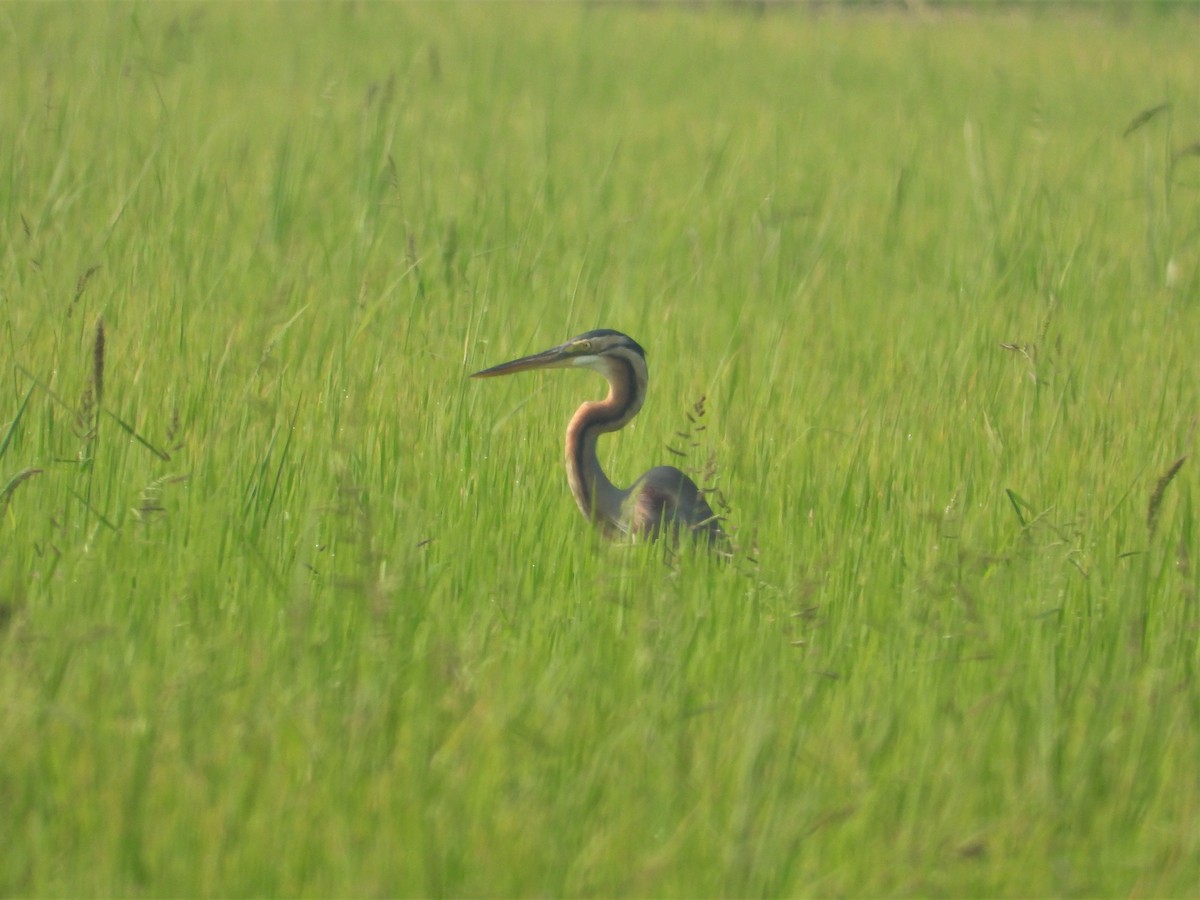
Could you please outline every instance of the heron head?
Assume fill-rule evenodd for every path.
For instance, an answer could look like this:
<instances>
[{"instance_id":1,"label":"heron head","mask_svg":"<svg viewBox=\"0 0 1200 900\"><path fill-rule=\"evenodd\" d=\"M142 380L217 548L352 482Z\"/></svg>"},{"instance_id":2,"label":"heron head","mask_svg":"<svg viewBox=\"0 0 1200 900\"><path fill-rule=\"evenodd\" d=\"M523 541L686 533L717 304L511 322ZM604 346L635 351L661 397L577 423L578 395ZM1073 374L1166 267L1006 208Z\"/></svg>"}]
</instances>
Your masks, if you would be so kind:
<instances>
[{"instance_id":1,"label":"heron head","mask_svg":"<svg viewBox=\"0 0 1200 900\"><path fill-rule=\"evenodd\" d=\"M527 370L566 367L582 367L605 371L611 357L634 353L644 361L645 353L641 346L624 334L610 329L598 329L581 334L558 346L533 355L523 357L474 373L469 377L476 378L493 377Z\"/></svg>"}]
</instances>

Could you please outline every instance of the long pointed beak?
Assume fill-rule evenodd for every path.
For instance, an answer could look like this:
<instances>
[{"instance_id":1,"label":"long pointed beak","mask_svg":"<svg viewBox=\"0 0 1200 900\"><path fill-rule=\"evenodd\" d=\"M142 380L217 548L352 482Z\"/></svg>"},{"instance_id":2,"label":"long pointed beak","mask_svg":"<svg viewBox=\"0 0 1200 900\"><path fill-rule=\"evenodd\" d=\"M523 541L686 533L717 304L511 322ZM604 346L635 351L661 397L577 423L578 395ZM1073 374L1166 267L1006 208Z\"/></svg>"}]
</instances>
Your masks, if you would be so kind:
<instances>
[{"instance_id":1,"label":"long pointed beak","mask_svg":"<svg viewBox=\"0 0 1200 900\"><path fill-rule=\"evenodd\" d=\"M532 355L524 357L473 373L470 378L484 378L500 376L528 370L554 367L570 363L564 361L569 359L564 347L560 346Z\"/></svg>"}]
</instances>

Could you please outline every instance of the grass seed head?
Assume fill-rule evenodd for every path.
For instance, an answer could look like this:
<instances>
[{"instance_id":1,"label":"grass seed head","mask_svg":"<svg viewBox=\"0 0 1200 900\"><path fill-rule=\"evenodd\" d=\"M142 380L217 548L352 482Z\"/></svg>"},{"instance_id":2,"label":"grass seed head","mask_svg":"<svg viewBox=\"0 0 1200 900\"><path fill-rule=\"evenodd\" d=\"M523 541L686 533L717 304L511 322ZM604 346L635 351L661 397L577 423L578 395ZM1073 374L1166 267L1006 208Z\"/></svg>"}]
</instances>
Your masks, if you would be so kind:
<instances>
[{"instance_id":1,"label":"grass seed head","mask_svg":"<svg viewBox=\"0 0 1200 900\"><path fill-rule=\"evenodd\" d=\"M103 318L97 321L93 350L92 386L97 406L102 404L104 389L105 347L105 332Z\"/></svg>"},{"instance_id":2,"label":"grass seed head","mask_svg":"<svg viewBox=\"0 0 1200 900\"><path fill-rule=\"evenodd\" d=\"M1147 512L1147 527L1151 536L1156 530L1163 496L1166 488L1178 472L1187 458L1186 454L1176 459L1162 476L1158 480L1149 500Z\"/></svg>"}]
</instances>

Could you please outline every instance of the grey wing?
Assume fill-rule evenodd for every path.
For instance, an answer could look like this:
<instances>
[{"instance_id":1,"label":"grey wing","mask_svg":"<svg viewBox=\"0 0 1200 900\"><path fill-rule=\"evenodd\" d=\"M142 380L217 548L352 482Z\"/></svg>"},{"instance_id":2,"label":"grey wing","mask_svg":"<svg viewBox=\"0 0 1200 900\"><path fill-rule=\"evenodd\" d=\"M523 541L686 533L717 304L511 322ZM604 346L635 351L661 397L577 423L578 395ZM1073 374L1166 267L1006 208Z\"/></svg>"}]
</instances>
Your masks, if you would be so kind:
<instances>
[{"instance_id":1,"label":"grey wing","mask_svg":"<svg viewBox=\"0 0 1200 900\"><path fill-rule=\"evenodd\" d=\"M646 472L631 489L632 507L630 514L631 530L636 534L655 541L666 531L675 539L681 530L706 539L711 543L725 537L717 517L692 479L674 466L660 466Z\"/></svg>"}]
</instances>

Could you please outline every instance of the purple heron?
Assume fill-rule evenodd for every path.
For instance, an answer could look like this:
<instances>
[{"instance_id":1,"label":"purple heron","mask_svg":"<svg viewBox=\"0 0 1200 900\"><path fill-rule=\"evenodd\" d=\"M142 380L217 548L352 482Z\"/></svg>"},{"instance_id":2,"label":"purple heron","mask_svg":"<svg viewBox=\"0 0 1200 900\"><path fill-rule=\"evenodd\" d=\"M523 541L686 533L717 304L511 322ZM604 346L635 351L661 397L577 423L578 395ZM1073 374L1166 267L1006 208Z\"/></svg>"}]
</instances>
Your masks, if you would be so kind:
<instances>
[{"instance_id":1,"label":"purple heron","mask_svg":"<svg viewBox=\"0 0 1200 900\"><path fill-rule=\"evenodd\" d=\"M557 347L473 373L472 378L494 377L532 369L580 367L594 370L606 378L610 389L605 400L583 402L567 426L565 443L567 480L581 513L608 537L618 538L626 534L653 541L665 535L675 539L682 533L707 540L710 545L726 542L718 518L693 480L677 468L665 465L650 469L627 489L617 488L601 470L596 451L598 436L621 429L640 411L646 396L648 373L643 347L624 334L607 328L586 332Z\"/></svg>"}]
</instances>

